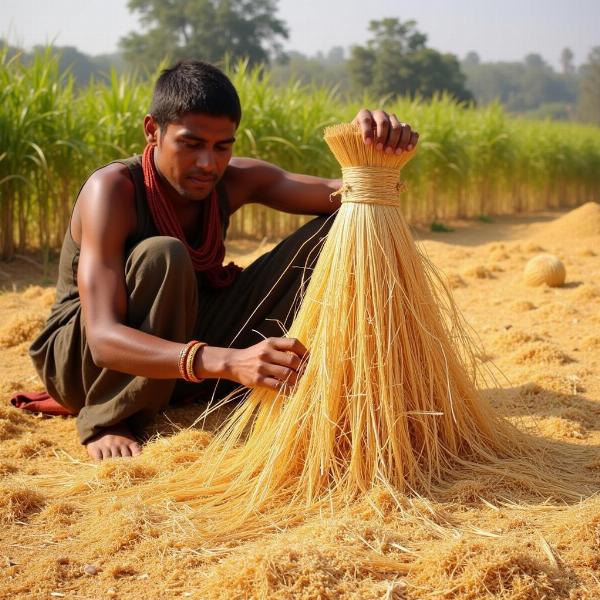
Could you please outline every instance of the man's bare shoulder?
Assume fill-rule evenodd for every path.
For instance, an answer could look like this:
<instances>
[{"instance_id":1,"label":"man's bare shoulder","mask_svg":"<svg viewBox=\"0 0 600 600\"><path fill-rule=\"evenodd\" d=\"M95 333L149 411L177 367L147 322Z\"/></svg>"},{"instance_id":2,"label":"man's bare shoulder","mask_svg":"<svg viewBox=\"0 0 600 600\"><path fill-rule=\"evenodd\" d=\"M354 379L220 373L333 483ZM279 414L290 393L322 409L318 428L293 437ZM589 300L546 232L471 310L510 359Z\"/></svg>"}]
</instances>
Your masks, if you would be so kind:
<instances>
[{"instance_id":1,"label":"man's bare shoulder","mask_svg":"<svg viewBox=\"0 0 600 600\"><path fill-rule=\"evenodd\" d=\"M84 222L86 227L92 227L97 223L103 223L107 218L124 227L127 232L134 229L137 217L135 203L135 188L127 166L122 163L112 163L94 171L84 184L77 199L73 212L71 233L73 238L79 244L81 240L81 233Z\"/></svg>"},{"instance_id":2,"label":"man's bare shoulder","mask_svg":"<svg viewBox=\"0 0 600 600\"><path fill-rule=\"evenodd\" d=\"M129 194L133 199L134 193L134 185L128 168L125 164L116 162L109 164L94 171L85 183L82 189L82 193L86 192L106 194L112 195L113 193L120 194Z\"/></svg>"}]
</instances>

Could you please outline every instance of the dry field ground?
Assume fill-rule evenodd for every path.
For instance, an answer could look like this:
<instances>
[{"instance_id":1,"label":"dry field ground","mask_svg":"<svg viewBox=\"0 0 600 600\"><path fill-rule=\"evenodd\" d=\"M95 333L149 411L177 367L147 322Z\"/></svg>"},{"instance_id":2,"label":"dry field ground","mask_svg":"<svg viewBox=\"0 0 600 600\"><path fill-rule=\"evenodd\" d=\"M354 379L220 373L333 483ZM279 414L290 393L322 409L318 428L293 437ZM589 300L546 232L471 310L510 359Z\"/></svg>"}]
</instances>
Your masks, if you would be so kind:
<instances>
[{"instance_id":1,"label":"dry field ground","mask_svg":"<svg viewBox=\"0 0 600 600\"><path fill-rule=\"evenodd\" d=\"M94 464L78 443L73 419L24 414L9 406L8 399L16 391L42 388L27 357L27 346L42 324L55 295L51 285L30 262L20 260L0 268L0 598L177 598L376 599L426 598L477 599L600 598L600 498L592 494L576 503L512 501L500 481L457 481L452 484L452 500L407 501L400 511L383 491L339 514L313 518L294 528L224 546L210 545L197 538L185 507L165 504L150 506L108 495L104 505L88 505L96 492L116 490L150 479L165 471L175 473L198 458L211 432L189 427L201 409L196 406L172 409L160 418L142 455L134 459L116 459ZM420 247L447 276L458 305L484 346L483 360L498 371L499 387L481 391L507 417L562 445L587 447L589 457L571 467L600 491L600 205L589 203L573 211L498 218L491 223L457 221L449 234L415 230ZM567 283L561 288L525 287L521 276L527 260L544 251L558 255L567 267ZM271 246L236 242L229 244L230 256L243 265Z\"/></svg>"}]
</instances>

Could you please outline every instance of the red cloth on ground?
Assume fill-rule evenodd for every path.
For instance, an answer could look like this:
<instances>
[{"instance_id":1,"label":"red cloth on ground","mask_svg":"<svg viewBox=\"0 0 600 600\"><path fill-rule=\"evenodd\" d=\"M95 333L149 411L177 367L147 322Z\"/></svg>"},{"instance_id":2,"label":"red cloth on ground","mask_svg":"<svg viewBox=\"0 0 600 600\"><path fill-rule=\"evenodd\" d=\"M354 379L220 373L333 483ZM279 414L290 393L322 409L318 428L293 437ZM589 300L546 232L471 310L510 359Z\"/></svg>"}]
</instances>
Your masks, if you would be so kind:
<instances>
[{"instance_id":1,"label":"red cloth on ground","mask_svg":"<svg viewBox=\"0 0 600 600\"><path fill-rule=\"evenodd\" d=\"M55 400L45 391L39 392L19 393L10 399L10 403L17 408L32 412L39 412L47 415L56 416L70 416L75 414L68 409L61 405Z\"/></svg>"}]
</instances>

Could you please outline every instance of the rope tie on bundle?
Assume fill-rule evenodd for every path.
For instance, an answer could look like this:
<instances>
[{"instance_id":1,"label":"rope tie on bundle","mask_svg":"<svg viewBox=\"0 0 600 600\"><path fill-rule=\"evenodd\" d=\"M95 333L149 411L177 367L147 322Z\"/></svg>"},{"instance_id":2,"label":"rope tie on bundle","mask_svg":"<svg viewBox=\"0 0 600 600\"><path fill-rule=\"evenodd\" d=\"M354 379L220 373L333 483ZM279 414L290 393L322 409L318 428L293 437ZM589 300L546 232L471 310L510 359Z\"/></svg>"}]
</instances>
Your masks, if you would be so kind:
<instances>
[{"instance_id":1,"label":"rope tie on bundle","mask_svg":"<svg viewBox=\"0 0 600 600\"><path fill-rule=\"evenodd\" d=\"M388 206L399 206L400 192L405 191L405 184L400 179L400 171L396 168L375 167L367 166L358 167L342 167L343 186L331 194L329 199L333 200L333 196L341 196L341 203L347 202Z\"/></svg>"}]
</instances>

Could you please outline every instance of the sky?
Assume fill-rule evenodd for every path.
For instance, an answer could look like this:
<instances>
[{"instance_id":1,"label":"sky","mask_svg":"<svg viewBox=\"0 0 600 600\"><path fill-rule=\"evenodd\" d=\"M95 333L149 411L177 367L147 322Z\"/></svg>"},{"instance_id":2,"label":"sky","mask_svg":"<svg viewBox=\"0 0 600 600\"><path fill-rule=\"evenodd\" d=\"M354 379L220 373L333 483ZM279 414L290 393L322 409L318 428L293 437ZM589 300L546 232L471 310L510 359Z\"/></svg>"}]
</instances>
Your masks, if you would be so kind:
<instances>
[{"instance_id":1,"label":"sky","mask_svg":"<svg viewBox=\"0 0 600 600\"><path fill-rule=\"evenodd\" d=\"M410 2L401 0L279 0L277 15L287 23L291 35L283 47L312 55L338 45L348 49L352 44L364 44L368 37L368 20L392 17L417 20L417 28L428 36L428 46L444 52L452 52L462 58L468 51L476 51L484 61L518 61L531 52L539 53L557 69L562 48L569 47L574 52L576 65L583 63L592 46L600 46L600 0L414 0ZM8 38L11 43L27 47L52 41L57 45L77 47L80 51L90 54L110 53L117 50L119 38L140 27L137 16L128 12L126 0L0 0L0 37Z\"/></svg>"}]
</instances>

